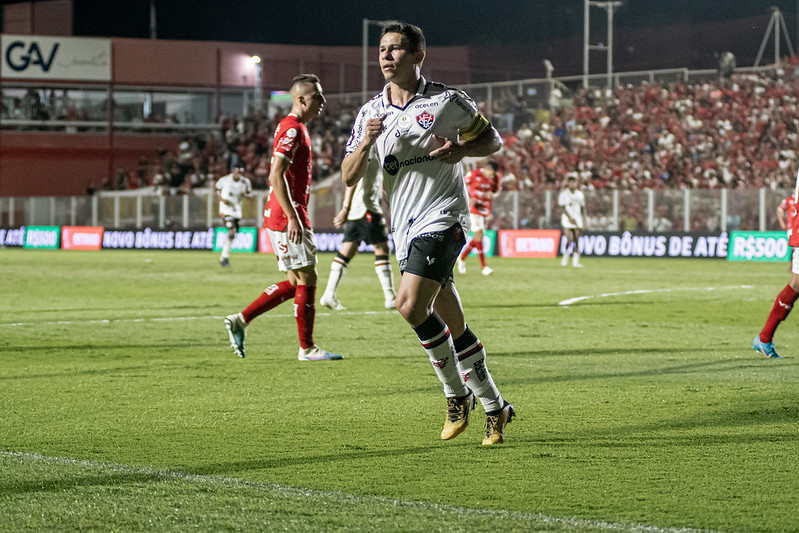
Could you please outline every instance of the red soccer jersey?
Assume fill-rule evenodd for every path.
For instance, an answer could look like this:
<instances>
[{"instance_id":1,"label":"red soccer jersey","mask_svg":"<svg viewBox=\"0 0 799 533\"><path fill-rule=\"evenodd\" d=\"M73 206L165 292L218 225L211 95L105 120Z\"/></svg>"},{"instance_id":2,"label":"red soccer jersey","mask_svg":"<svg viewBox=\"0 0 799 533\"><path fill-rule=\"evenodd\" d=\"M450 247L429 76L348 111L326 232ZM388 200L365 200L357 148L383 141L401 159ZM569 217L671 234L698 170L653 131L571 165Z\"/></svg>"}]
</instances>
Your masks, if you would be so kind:
<instances>
[{"instance_id":1,"label":"red soccer jersey","mask_svg":"<svg viewBox=\"0 0 799 533\"><path fill-rule=\"evenodd\" d=\"M311 227L307 209L309 198L312 173L312 154L310 137L306 126L300 121L296 115L291 114L282 119L275 131L272 160L273 165L278 157L288 158L291 162L286 174L289 194L298 214L300 221L304 227ZM268 229L279 231L284 231L288 220L273 191L270 192L264 215L264 226Z\"/></svg>"},{"instance_id":2,"label":"red soccer jersey","mask_svg":"<svg viewBox=\"0 0 799 533\"><path fill-rule=\"evenodd\" d=\"M797 207L794 195L784 198L778 207L786 214L786 223L788 238L788 244L792 247L799 247L799 216L797 216Z\"/></svg>"},{"instance_id":3,"label":"red soccer jersey","mask_svg":"<svg viewBox=\"0 0 799 533\"><path fill-rule=\"evenodd\" d=\"M464 180L468 188L469 196L473 202L470 202L470 213L483 216L489 216L491 209L491 205L493 194L497 192L499 188L499 177L497 172L493 179L486 178L480 169L475 169L466 174Z\"/></svg>"}]
</instances>

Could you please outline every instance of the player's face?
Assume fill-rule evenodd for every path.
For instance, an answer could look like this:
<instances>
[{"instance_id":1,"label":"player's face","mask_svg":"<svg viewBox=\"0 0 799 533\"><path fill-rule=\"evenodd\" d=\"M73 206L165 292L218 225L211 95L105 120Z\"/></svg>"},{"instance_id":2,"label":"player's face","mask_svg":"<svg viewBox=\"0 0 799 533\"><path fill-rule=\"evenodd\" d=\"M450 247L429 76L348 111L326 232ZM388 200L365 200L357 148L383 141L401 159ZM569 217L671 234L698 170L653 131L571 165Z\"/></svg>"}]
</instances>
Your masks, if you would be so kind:
<instances>
[{"instance_id":1,"label":"player's face","mask_svg":"<svg viewBox=\"0 0 799 533\"><path fill-rule=\"evenodd\" d=\"M320 83L315 83L312 90L306 95L308 101L309 111L308 113L310 117L317 117L323 110L326 99L323 94L323 91Z\"/></svg>"},{"instance_id":2,"label":"player's face","mask_svg":"<svg viewBox=\"0 0 799 533\"><path fill-rule=\"evenodd\" d=\"M386 33L381 39L379 49L379 64L384 77L388 81L393 81L399 83L408 79L415 79L415 72L417 63L421 63L422 51L415 54L410 51L408 40L404 35L397 33Z\"/></svg>"}]
</instances>

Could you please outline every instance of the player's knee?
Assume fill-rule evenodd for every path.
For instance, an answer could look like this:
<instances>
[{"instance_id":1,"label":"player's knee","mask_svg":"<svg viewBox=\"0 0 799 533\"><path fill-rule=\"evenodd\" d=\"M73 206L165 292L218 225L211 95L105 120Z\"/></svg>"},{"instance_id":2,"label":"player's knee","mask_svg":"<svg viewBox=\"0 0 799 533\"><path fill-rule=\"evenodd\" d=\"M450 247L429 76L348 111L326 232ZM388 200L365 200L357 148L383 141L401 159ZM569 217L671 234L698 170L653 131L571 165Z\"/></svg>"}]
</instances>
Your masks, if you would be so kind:
<instances>
[{"instance_id":1,"label":"player's knee","mask_svg":"<svg viewBox=\"0 0 799 533\"><path fill-rule=\"evenodd\" d=\"M419 304L417 300L410 298L398 296L396 302L396 307L401 316L414 328L424 322L429 316L432 310Z\"/></svg>"}]
</instances>

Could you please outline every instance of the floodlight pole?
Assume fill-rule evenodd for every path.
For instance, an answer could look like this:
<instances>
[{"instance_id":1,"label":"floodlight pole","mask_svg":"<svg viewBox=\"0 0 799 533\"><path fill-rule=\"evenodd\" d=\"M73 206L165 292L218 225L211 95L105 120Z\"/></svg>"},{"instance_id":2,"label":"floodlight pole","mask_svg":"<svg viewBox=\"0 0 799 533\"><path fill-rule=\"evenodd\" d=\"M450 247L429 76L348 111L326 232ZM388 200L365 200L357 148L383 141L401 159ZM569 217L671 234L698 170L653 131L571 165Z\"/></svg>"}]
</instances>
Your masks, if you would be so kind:
<instances>
[{"instance_id":1,"label":"floodlight pole","mask_svg":"<svg viewBox=\"0 0 799 533\"><path fill-rule=\"evenodd\" d=\"M794 52L784 18L779 8L775 6L771 8L772 13L757 55L753 66L759 66L761 60L770 34L773 29L774 33L774 65L780 64L780 32L782 31L785 37L787 47L790 54L794 56Z\"/></svg>"},{"instance_id":2,"label":"floodlight pole","mask_svg":"<svg viewBox=\"0 0 799 533\"><path fill-rule=\"evenodd\" d=\"M389 21L384 21L372 20L364 18L362 21L362 95L362 101L366 101L368 94L368 69L369 65L368 50L369 26L372 25L380 26Z\"/></svg>"},{"instance_id":3,"label":"floodlight pole","mask_svg":"<svg viewBox=\"0 0 799 533\"><path fill-rule=\"evenodd\" d=\"M622 5L622 1L606 1L584 0L584 29L583 52L584 65L583 66L583 88L588 88L589 84L589 54L590 50L597 50L606 52L607 76L607 84L608 88L612 88L613 62L613 21L614 9ZM602 8L606 10L607 14L607 45L602 44L592 45L589 42L590 26L590 6Z\"/></svg>"}]
</instances>

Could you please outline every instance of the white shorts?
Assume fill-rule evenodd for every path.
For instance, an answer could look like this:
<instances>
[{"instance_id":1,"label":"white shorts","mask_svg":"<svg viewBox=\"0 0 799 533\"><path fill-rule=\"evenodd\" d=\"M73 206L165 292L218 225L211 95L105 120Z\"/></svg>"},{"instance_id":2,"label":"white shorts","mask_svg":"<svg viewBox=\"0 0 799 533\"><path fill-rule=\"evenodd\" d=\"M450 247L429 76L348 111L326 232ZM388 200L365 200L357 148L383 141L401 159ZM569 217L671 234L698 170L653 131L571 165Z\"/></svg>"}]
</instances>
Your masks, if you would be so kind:
<instances>
[{"instance_id":1,"label":"white shorts","mask_svg":"<svg viewBox=\"0 0 799 533\"><path fill-rule=\"evenodd\" d=\"M564 229L583 229L583 222L582 217L575 218L576 224L572 223L566 215L562 213L561 218L561 224Z\"/></svg>"},{"instance_id":2,"label":"white shorts","mask_svg":"<svg viewBox=\"0 0 799 533\"><path fill-rule=\"evenodd\" d=\"M798 248L791 248L791 273L799 275L799 253L796 253Z\"/></svg>"},{"instance_id":3,"label":"white shorts","mask_svg":"<svg viewBox=\"0 0 799 533\"><path fill-rule=\"evenodd\" d=\"M317 262L316 254L317 250L315 245L313 231L309 228L304 228L302 241L299 245L289 241L287 232L267 229L268 234L277 258L280 271L298 270L308 266L315 266Z\"/></svg>"},{"instance_id":4,"label":"white shorts","mask_svg":"<svg viewBox=\"0 0 799 533\"><path fill-rule=\"evenodd\" d=\"M472 232L480 231L484 231L486 226L485 221L486 217L478 214L470 213L470 228Z\"/></svg>"}]
</instances>

